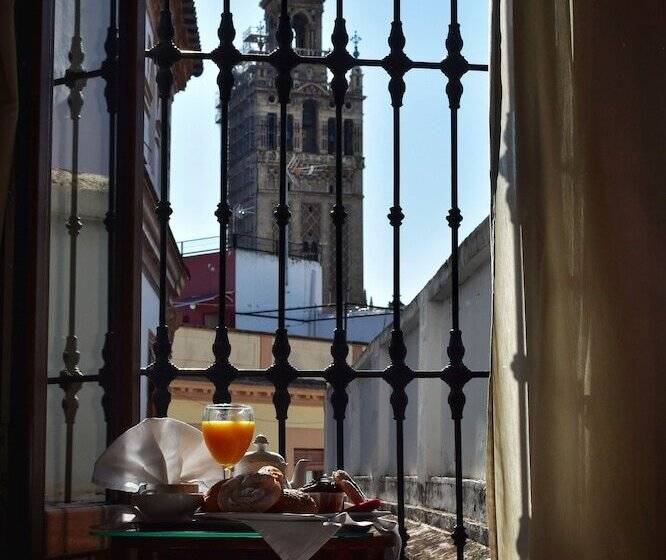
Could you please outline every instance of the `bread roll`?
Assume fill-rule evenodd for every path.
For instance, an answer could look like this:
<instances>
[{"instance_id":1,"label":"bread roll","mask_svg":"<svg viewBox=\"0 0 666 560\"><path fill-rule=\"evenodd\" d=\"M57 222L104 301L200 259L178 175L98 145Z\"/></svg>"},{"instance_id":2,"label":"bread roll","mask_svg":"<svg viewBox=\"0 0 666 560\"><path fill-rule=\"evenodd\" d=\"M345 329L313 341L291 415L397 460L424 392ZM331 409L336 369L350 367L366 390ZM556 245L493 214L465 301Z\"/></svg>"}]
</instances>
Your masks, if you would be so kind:
<instances>
[{"instance_id":1,"label":"bread roll","mask_svg":"<svg viewBox=\"0 0 666 560\"><path fill-rule=\"evenodd\" d=\"M221 486L227 481L225 480L221 480L216 483L205 492L203 499L203 503L202 510L209 513L218 512L220 511L218 503L218 497Z\"/></svg>"},{"instance_id":2,"label":"bread roll","mask_svg":"<svg viewBox=\"0 0 666 560\"><path fill-rule=\"evenodd\" d=\"M315 500L306 493L299 490L291 489L285 489L281 498L267 511L273 513L317 513L317 506Z\"/></svg>"},{"instance_id":3,"label":"bread roll","mask_svg":"<svg viewBox=\"0 0 666 560\"><path fill-rule=\"evenodd\" d=\"M243 475L239 475L228 480L220 487L218 498L219 509L223 512L265 512L282 497L282 488L272 475L263 473L249 473Z\"/></svg>"}]
</instances>

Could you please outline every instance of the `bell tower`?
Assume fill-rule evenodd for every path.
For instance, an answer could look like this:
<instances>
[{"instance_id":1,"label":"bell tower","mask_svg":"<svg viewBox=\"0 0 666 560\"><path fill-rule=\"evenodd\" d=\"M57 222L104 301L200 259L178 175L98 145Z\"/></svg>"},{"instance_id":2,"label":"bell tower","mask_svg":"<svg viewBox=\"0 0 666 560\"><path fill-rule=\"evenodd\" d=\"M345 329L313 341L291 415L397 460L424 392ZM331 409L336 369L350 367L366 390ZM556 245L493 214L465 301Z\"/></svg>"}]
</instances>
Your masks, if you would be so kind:
<instances>
[{"instance_id":1,"label":"bell tower","mask_svg":"<svg viewBox=\"0 0 666 560\"><path fill-rule=\"evenodd\" d=\"M325 303L333 303L335 291L335 229L329 214L335 202L335 159L336 137L335 110L326 68L304 64L292 70L293 86L286 112L288 200L292 216L288 228L290 257L317 259L322 265L322 296ZM278 231L272 214L279 195L279 124L280 107L274 85L275 71L268 63L246 63L238 68L230 108L229 196L234 212L232 231L240 247L245 242L277 252ZM342 125L343 161L343 194L347 216L343 236L343 277L345 298L348 303L364 304L363 273L363 87L360 67L350 72ZM322 51L322 20L324 0L294 0L289 2L289 13L294 33L294 49L301 56L325 56L328 51ZM281 4L280 0L262 0L265 18L262 26L245 31L243 52L268 53L276 48L275 34L278 26Z\"/></svg>"},{"instance_id":2,"label":"bell tower","mask_svg":"<svg viewBox=\"0 0 666 560\"><path fill-rule=\"evenodd\" d=\"M322 20L324 0L296 0L289 3L289 13L294 33L294 41L293 46L297 53L303 55L317 55L321 53L322 45ZM268 37L268 51L272 50L276 47L275 38L281 6L280 0L262 0L260 6L265 10L265 26Z\"/></svg>"}]
</instances>

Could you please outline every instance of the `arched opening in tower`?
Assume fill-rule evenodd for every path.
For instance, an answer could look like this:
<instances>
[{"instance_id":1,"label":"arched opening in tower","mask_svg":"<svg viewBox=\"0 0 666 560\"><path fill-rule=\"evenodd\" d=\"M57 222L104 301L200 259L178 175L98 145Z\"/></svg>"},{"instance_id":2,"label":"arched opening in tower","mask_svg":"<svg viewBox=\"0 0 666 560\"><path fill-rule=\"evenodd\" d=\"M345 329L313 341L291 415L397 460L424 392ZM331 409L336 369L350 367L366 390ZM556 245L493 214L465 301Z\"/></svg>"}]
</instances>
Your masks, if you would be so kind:
<instances>
[{"instance_id":1,"label":"arched opening in tower","mask_svg":"<svg viewBox=\"0 0 666 560\"><path fill-rule=\"evenodd\" d=\"M296 14L293 18L293 27L295 35L296 48L309 48L307 44L307 35L308 21L305 15L301 14Z\"/></svg>"},{"instance_id":2,"label":"arched opening in tower","mask_svg":"<svg viewBox=\"0 0 666 560\"><path fill-rule=\"evenodd\" d=\"M307 153L318 153L317 138L317 105L315 100L306 100L303 104L302 133L303 133L303 151Z\"/></svg>"}]
</instances>

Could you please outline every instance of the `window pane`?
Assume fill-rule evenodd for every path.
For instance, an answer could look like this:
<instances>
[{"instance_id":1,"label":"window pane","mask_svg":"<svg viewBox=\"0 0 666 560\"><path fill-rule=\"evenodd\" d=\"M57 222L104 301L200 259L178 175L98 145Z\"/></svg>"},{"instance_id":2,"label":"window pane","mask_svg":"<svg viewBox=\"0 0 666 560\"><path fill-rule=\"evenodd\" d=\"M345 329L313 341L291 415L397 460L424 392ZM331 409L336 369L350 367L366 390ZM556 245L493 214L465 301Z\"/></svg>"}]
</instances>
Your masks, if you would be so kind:
<instances>
[{"instance_id":1,"label":"window pane","mask_svg":"<svg viewBox=\"0 0 666 560\"><path fill-rule=\"evenodd\" d=\"M335 154L336 137L335 118L329 118L327 127L328 147L328 154Z\"/></svg>"},{"instance_id":2,"label":"window pane","mask_svg":"<svg viewBox=\"0 0 666 560\"><path fill-rule=\"evenodd\" d=\"M286 149L293 152L294 126L294 120L293 115L287 115L287 128L286 132L287 142Z\"/></svg>"},{"instance_id":3,"label":"window pane","mask_svg":"<svg viewBox=\"0 0 666 560\"><path fill-rule=\"evenodd\" d=\"M318 153L317 138L317 105L315 101L311 100L306 100L303 105L303 151L307 153Z\"/></svg>"},{"instance_id":4,"label":"window pane","mask_svg":"<svg viewBox=\"0 0 666 560\"><path fill-rule=\"evenodd\" d=\"M277 121L277 117L276 113L269 113L267 116L267 149L272 150L276 149L277 144L276 137Z\"/></svg>"},{"instance_id":5,"label":"window pane","mask_svg":"<svg viewBox=\"0 0 666 560\"><path fill-rule=\"evenodd\" d=\"M354 122L350 119L344 119L344 155L354 155Z\"/></svg>"}]
</instances>

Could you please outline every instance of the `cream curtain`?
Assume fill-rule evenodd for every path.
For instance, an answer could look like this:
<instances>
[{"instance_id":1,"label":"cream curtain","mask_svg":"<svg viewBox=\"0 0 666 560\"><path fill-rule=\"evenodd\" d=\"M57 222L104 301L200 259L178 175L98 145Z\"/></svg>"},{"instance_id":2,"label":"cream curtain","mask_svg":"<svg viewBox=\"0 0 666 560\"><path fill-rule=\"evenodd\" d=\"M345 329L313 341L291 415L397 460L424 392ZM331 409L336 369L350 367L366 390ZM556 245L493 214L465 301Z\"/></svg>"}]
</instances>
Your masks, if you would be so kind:
<instances>
[{"instance_id":1,"label":"cream curtain","mask_svg":"<svg viewBox=\"0 0 666 560\"><path fill-rule=\"evenodd\" d=\"M493 320L488 451L488 515L494 558L501 560L636 560L662 557L664 517L665 442L666 310L665 238L666 164L666 1L585 0L494 0L492 5L491 102L493 268Z\"/></svg>"},{"instance_id":2,"label":"cream curtain","mask_svg":"<svg viewBox=\"0 0 666 560\"><path fill-rule=\"evenodd\" d=\"M18 113L18 98L16 60L14 29L14 0L0 0L0 238L2 236L12 164L15 131Z\"/></svg>"}]
</instances>

